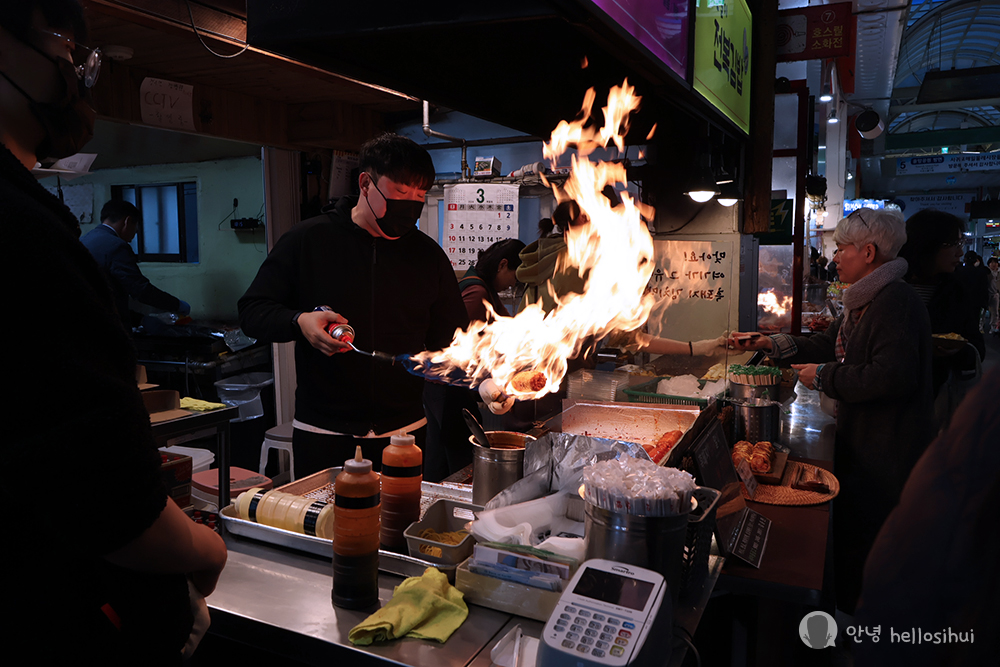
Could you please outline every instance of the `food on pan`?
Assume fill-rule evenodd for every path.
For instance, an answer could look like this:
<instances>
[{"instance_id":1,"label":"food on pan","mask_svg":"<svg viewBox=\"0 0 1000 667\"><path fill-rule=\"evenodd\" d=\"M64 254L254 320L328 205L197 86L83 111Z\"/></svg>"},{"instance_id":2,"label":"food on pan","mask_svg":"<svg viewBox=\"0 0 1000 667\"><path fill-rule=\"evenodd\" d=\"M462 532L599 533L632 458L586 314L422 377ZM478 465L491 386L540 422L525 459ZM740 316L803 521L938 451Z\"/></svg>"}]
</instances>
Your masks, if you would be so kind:
<instances>
[{"instance_id":1,"label":"food on pan","mask_svg":"<svg viewBox=\"0 0 1000 667\"><path fill-rule=\"evenodd\" d=\"M682 430L674 430L663 433L653 446L643 445L645 449L654 463L658 463L664 459L669 452L679 441L683 435Z\"/></svg>"},{"instance_id":2,"label":"food on pan","mask_svg":"<svg viewBox=\"0 0 1000 667\"><path fill-rule=\"evenodd\" d=\"M951 340L963 341L967 340L957 333L949 333L947 334L933 334L932 337Z\"/></svg>"},{"instance_id":3,"label":"food on pan","mask_svg":"<svg viewBox=\"0 0 1000 667\"><path fill-rule=\"evenodd\" d=\"M771 471L771 461L773 454L773 445L767 441L762 441L753 445L746 441L739 441L734 445L732 453L732 459L734 466L738 466L740 462L745 460L748 464L753 472L759 474L765 474Z\"/></svg>"},{"instance_id":4,"label":"food on pan","mask_svg":"<svg viewBox=\"0 0 1000 667\"><path fill-rule=\"evenodd\" d=\"M547 379L544 373L535 371L522 371L514 375L510 383L513 390L524 393L528 393L541 391L547 385Z\"/></svg>"}]
</instances>

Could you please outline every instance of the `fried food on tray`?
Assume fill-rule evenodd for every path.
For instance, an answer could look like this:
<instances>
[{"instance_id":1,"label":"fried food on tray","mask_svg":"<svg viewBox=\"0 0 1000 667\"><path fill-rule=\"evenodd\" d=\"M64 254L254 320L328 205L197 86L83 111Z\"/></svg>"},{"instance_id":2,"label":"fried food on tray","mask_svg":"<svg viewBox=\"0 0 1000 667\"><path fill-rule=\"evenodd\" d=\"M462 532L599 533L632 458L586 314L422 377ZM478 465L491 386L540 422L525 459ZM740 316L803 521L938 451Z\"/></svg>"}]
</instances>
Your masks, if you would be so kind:
<instances>
[{"instance_id":1,"label":"fried food on tray","mask_svg":"<svg viewBox=\"0 0 1000 667\"><path fill-rule=\"evenodd\" d=\"M752 444L747 441L739 441L734 446L732 452L732 459L734 466L738 466L741 461L746 460L753 472L759 474L765 474L771 471L771 461L773 454L773 444L767 441L762 441L755 444Z\"/></svg>"},{"instance_id":2,"label":"fried food on tray","mask_svg":"<svg viewBox=\"0 0 1000 667\"><path fill-rule=\"evenodd\" d=\"M755 473L761 473L761 474L769 472L771 468L770 458L768 455L756 450L749 460L751 470Z\"/></svg>"},{"instance_id":3,"label":"fried food on tray","mask_svg":"<svg viewBox=\"0 0 1000 667\"><path fill-rule=\"evenodd\" d=\"M654 445L650 446L643 445L645 449L654 463L660 463L666 456L669 452L679 441L683 435L682 430L674 430L663 433Z\"/></svg>"}]
</instances>

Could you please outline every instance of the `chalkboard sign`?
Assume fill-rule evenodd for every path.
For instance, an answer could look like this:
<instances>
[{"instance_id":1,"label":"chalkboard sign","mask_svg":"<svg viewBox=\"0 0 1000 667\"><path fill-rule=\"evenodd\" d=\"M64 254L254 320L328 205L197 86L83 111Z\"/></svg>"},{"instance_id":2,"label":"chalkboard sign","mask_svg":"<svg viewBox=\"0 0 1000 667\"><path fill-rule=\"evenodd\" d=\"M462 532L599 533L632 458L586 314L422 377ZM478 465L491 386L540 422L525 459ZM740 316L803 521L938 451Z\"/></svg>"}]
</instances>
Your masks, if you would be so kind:
<instances>
[{"instance_id":1,"label":"chalkboard sign","mask_svg":"<svg viewBox=\"0 0 1000 667\"><path fill-rule=\"evenodd\" d=\"M716 536L720 551L726 556L736 556L758 568L763 555L770 524L770 520L747 507L742 496L740 481L732 462L731 454L720 423L716 420L705 431L701 437L692 447L694 458L698 467L698 481L702 485L719 490L721 495L716 509Z\"/></svg>"}]
</instances>

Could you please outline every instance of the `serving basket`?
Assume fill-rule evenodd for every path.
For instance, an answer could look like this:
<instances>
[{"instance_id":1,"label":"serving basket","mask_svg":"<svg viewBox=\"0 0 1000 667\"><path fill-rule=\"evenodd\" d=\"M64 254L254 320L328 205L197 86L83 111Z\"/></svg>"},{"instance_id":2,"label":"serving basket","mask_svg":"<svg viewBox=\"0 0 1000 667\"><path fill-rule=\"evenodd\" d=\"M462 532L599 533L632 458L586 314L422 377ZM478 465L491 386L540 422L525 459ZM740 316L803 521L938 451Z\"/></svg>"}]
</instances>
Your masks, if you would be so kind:
<instances>
[{"instance_id":1,"label":"serving basket","mask_svg":"<svg viewBox=\"0 0 1000 667\"><path fill-rule=\"evenodd\" d=\"M628 396L630 401L640 403L649 403L683 405L690 405L697 406L703 409L708 405L710 399L662 394L656 392L657 385L662 380L671 378L671 376L657 376L651 380L624 389L624 393ZM703 388L708 381L700 378L698 387Z\"/></svg>"}]
</instances>

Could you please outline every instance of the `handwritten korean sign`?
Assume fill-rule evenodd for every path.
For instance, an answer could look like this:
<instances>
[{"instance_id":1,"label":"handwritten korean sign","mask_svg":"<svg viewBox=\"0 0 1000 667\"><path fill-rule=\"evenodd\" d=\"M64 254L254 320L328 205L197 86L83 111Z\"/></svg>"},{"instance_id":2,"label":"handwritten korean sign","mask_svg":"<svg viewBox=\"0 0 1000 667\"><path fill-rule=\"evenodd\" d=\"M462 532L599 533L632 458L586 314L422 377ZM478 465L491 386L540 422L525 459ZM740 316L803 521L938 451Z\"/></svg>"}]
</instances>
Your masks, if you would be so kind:
<instances>
[{"instance_id":1,"label":"handwritten korean sign","mask_svg":"<svg viewBox=\"0 0 1000 667\"><path fill-rule=\"evenodd\" d=\"M730 310L737 307L735 298L734 263L735 256L732 243L727 241L658 241L654 242L656 266L647 286L647 292L653 295L657 302L649 321L651 334L682 340L717 337L729 326Z\"/></svg>"},{"instance_id":2,"label":"handwritten korean sign","mask_svg":"<svg viewBox=\"0 0 1000 667\"><path fill-rule=\"evenodd\" d=\"M143 123L154 126L196 132L193 114L193 86L156 78L148 77L142 81L140 88L140 110Z\"/></svg>"}]
</instances>

